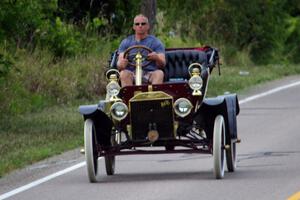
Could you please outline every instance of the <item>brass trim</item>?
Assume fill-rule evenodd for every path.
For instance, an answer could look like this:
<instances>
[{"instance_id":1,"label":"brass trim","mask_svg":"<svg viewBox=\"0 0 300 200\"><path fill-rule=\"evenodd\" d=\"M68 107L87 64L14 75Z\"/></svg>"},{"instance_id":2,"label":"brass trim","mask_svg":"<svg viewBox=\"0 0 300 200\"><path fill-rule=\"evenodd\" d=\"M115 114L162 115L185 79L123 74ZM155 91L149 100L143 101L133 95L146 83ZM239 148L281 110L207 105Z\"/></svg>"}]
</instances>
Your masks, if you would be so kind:
<instances>
[{"instance_id":1,"label":"brass trim","mask_svg":"<svg viewBox=\"0 0 300 200\"><path fill-rule=\"evenodd\" d=\"M174 138L178 137L177 136L177 131L179 124L178 126L178 121L173 120L174 130Z\"/></svg>"},{"instance_id":2,"label":"brass trim","mask_svg":"<svg viewBox=\"0 0 300 200\"><path fill-rule=\"evenodd\" d=\"M142 92L137 94L129 100L129 102L140 101L158 100L168 99L172 99L173 102L173 97L170 95L164 92L160 91L152 91L150 92Z\"/></svg>"},{"instance_id":3,"label":"brass trim","mask_svg":"<svg viewBox=\"0 0 300 200\"><path fill-rule=\"evenodd\" d=\"M138 95L139 93L143 93L141 92L143 91L138 90L134 91L134 96Z\"/></svg>"},{"instance_id":4,"label":"brass trim","mask_svg":"<svg viewBox=\"0 0 300 200\"><path fill-rule=\"evenodd\" d=\"M132 138L132 129L130 124L129 124L126 126L128 134L131 140Z\"/></svg>"},{"instance_id":5,"label":"brass trim","mask_svg":"<svg viewBox=\"0 0 300 200\"><path fill-rule=\"evenodd\" d=\"M203 93L199 90L193 90L192 96L201 96L202 94Z\"/></svg>"},{"instance_id":6,"label":"brass trim","mask_svg":"<svg viewBox=\"0 0 300 200\"><path fill-rule=\"evenodd\" d=\"M135 81L135 85L142 85L142 76L143 72L142 67L142 56L140 52L138 52L135 57L136 65L136 72Z\"/></svg>"},{"instance_id":7,"label":"brass trim","mask_svg":"<svg viewBox=\"0 0 300 200\"><path fill-rule=\"evenodd\" d=\"M201 74L201 72L203 67L200 63L194 63L190 64L188 68L188 71L191 77L193 75L197 75ZM195 72L193 68L192 67L194 66L198 66L199 68L198 69L200 70L195 70Z\"/></svg>"},{"instance_id":8,"label":"brass trim","mask_svg":"<svg viewBox=\"0 0 300 200\"><path fill-rule=\"evenodd\" d=\"M115 80L118 81L120 76L119 71L116 69L110 69L106 72L105 76L107 81Z\"/></svg>"},{"instance_id":9,"label":"brass trim","mask_svg":"<svg viewBox=\"0 0 300 200\"><path fill-rule=\"evenodd\" d=\"M153 85L149 84L151 85L148 85L148 91L151 92L153 91Z\"/></svg>"},{"instance_id":10,"label":"brass trim","mask_svg":"<svg viewBox=\"0 0 300 200\"><path fill-rule=\"evenodd\" d=\"M154 142L157 140L158 140L159 136L159 132L156 130L150 130L149 132L148 130L147 137L148 135L148 140L153 143Z\"/></svg>"},{"instance_id":11,"label":"brass trim","mask_svg":"<svg viewBox=\"0 0 300 200\"><path fill-rule=\"evenodd\" d=\"M111 105L115 102L109 101L104 101L104 110L103 110L106 114L110 116L110 109Z\"/></svg>"}]
</instances>

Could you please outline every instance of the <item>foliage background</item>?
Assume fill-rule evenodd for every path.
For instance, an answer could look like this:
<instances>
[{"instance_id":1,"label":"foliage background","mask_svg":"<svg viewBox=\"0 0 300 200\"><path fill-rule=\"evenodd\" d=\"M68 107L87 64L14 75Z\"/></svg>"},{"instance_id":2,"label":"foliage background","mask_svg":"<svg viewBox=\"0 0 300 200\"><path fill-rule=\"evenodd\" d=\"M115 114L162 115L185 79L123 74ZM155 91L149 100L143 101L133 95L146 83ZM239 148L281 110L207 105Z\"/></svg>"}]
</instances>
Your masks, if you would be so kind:
<instances>
[{"instance_id":1,"label":"foliage background","mask_svg":"<svg viewBox=\"0 0 300 200\"><path fill-rule=\"evenodd\" d=\"M141 4L140 0L12 0L1 0L0 5L0 104L1 113L19 114L38 110L48 106L98 98L104 92L103 71L107 65L107 61L111 52L117 48L121 39L131 33L132 19L140 10ZM224 65L251 65L300 63L300 0L248 0L244 1L232 0L169 0L167 1L157 1L157 14L155 27L152 31L165 43L166 47L211 45L220 48Z\"/></svg>"}]
</instances>

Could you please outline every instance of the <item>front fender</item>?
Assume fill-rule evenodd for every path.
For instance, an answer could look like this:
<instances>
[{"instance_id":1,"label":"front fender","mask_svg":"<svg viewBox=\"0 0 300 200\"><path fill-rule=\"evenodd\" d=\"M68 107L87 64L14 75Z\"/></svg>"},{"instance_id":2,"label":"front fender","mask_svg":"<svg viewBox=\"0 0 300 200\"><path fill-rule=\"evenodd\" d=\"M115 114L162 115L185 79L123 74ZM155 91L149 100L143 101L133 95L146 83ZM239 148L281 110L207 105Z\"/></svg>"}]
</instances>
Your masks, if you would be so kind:
<instances>
[{"instance_id":1,"label":"front fender","mask_svg":"<svg viewBox=\"0 0 300 200\"><path fill-rule=\"evenodd\" d=\"M197 113L199 115L204 119L205 123L207 126L206 128L210 134L208 134L212 137L213 128L214 120L216 116L221 114L224 118L226 127L226 135L230 137L232 139L236 139L237 137L237 121L236 117L239 113L240 111L238 99L236 94L231 94L229 95L225 95L219 96L215 98L210 98L204 99L203 103Z\"/></svg>"},{"instance_id":2,"label":"front fender","mask_svg":"<svg viewBox=\"0 0 300 200\"><path fill-rule=\"evenodd\" d=\"M83 116L87 116L92 114L97 111L98 107L98 105L96 104L94 105L85 105L79 106L78 110L80 114L81 113Z\"/></svg>"},{"instance_id":3,"label":"front fender","mask_svg":"<svg viewBox=\"0 0 300 200\"><path fill-rule=\"evenodd\" d=\"M113 126L113 122L110 118L104 111L104 104L105 104L102 100L97 106L97 104L93 105L83 105L79 107L78 111L83 115L84 119L85 120L90 118L93 122L95 127L97 140L98 144L102 145L106 147L111 145L111 139L110 141L111 135L111 131Z\"/></svg>"}]
</instances>

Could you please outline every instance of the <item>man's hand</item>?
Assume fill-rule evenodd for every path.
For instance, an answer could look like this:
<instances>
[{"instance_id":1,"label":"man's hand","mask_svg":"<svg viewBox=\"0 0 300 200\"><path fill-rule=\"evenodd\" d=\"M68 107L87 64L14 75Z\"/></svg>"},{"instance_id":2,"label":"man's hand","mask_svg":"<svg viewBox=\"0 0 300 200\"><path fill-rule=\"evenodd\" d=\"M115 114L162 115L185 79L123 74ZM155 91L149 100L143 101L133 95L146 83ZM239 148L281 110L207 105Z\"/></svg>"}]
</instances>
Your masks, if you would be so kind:
<instances>
[{"instance_id":1,"label":"man's hand","mask_svg":"<svg viewBox=\"0 0 300 200\"><path fill-rule=\"evenodd\" d=\"M128 59L126 58L124 58L124 53L120 53L118 57L118 63L117 61L118 70L120 70L120 71L124 69L125 69L128 64Z\"/></svg>"},{"instance_id":2,"label":"man's hand","mask_svg":"<svg viewBox=\"0 0 300 200\"><path fill-rule=\"evenodd\" d=\"M154 61L159 68L163 68L164 67L166 62L165 59L165 55L161 53L152 52L148 54L147 59L147 60Z\"/></svg>"},{"instance_id":3,"label":"man's hand","mask_svg":"<svg viewBox=\"0 0 300 200\"><path fill-rule=\"evenodd\" d=\"M154 61L158 60L158 54L156 52L152 52L147 55L147 60Z\"/></svg>"}]
</instances>

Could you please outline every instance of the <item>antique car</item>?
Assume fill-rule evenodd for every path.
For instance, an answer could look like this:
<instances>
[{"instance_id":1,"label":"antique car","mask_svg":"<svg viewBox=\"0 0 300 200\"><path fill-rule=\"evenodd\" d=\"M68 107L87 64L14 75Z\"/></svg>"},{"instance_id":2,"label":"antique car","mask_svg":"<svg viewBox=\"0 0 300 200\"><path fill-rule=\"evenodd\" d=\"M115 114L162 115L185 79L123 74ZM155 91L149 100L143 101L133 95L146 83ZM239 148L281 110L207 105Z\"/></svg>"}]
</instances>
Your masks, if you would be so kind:
<instances>
[{"instance_id":1,"label":"antique car","mask_svg":"<svg viewBox=\"0 0 300 200\"><path fill-rule=\"evenodd\" d=\"M198 153L213 155L213 168L215 178L220 179L224 177L225 163L229 172L234 172L236 168L236 144L240 142L237 133L237 123L236 117L239 112L239 106L237 94L229 94L211 98L206 98L209 79L214 67L218 67L220 73L219 54L218 49L207 46L199 48L180 48L166 49L166 65L164 69L164 84L144 84L142 80L143 67L148 64L147 55L152 50L144 46L133 46L126 50L124 54L129 60L130 65L136 66L134 86L120 87L119 73L116 67L118 53L114 52L110 61L109 68L106 73L108 83L106 87L106 98L95 105L83 105L79 107L79 111L84 117L84 138L86 163L89 181L96 182L98 171L98 158L104 157L107 175L113 175L115 171L115 157L123 155L142 154Z\"/></svg>"}]
</instances>

